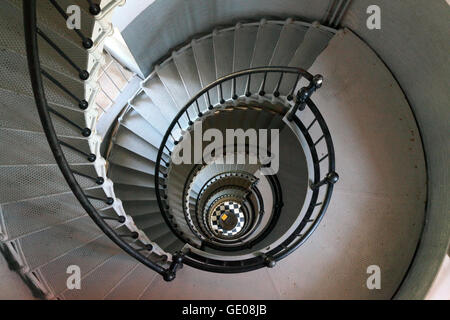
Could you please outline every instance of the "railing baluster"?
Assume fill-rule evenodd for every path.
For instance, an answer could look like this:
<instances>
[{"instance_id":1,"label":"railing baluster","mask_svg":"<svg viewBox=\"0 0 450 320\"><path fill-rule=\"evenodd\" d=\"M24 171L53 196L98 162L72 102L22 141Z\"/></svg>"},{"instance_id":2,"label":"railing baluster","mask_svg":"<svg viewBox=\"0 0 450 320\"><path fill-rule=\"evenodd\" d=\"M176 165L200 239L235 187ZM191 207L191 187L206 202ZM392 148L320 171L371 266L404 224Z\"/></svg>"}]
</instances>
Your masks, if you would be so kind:
<instances>
[{"instance_id":1,"label":"railing baluster","mask_svg":"<svg viewBox=\"0 0 450 320\"><path fill-rule=\"evenodd\" d=\"M277 85L273 93L273 94L275 97L279 97L280 96L280 92L279 92L282 81L284 76L284 72L281 72L280 74L279 81L278 79Z\"/></svg>"},{"instance_id":2,"label":"railing baluster","mask_svg":"<svg viewBox=\"0 0 450 320\"><path fill-rule=\"evenodd\" d=\"M206 93L207 95L208 109L211 110L213 109L213 105L211 104L211 100L209 90L207 90Z\"/></svg>"},{"instance_id":3,"label":"railing baluster","mask_svg":"<svg viewBox=\"0 0 450 320\"><path fill-rule=\"evenodd\" d=\"M198 112L198 116L200 119L203 115L203 114L200 110L198 99L195 100L196 106L196 108Z\"/></svg>"},{"instance_id":4,"label":"railing baluster","mask_svg":"<svg viewBox=\"0 0 450 320\"><path fill-rule=\"evenodd\" d=\"M245 95L246 97L250 97L251 95L250 88L251 82L251 78L252 74L248 74L247 83L246 81Z\"/></svg>"},{"instance_id":5,"label":"railing baluster","mask_svg":"<svg viewBox=\"0 0 450 320\"><path fill-rule=\"evenodd\" d=\"M138 239L139 237L139 233L137 232L133 232L130 234L119 234L118 236L122 238L127 238Z\"/></svg>"},{"instance_id":6,"label":"railing baluster","mask_svg":"<svg viewBox=\"0 0 450 320\"><path fill-rule=\"evenodd\" d=\"M88 128L83 128L62 114L50 107L48 107L49 112L56 115L57 116L68 123L80 130L81 134L85 137L89 137L91 134L91 130Z\"/></svg>"},{"instance_id":7,"label":"railing baluster","mask_svg":"<svg viewBox=\"0 0 450 320\"><path fill-rule=\"evenodd\" d=\"M188 123L190 126L194 123L193 122L190 117L189 114L188 110L186 110L185 113L188 119Z\"/></svg>"},{"instance_id":8,"label":"railing baluster","mask_svg":"<svg viewBox=\"0 0 450 320\"><path fill-rule=\"evenodd\" d=\"M322 180L317 183L312 183L310 186L312 190L315 190L322 186L326 184L334 184L339 181L339 176L335 171L328 173L326 177Z\"/></svg>"},{"instance_id":9,"label":"railing baluster","mask_svg":"<svg viewBox=\"0 0 450 320\"><path fill-rule=\"evenodd\" d=\"M104 220L109 220L116 221L120 223L124 223L126 220L127 219L123 216L111 217L106 216L102 216L100 217Z\"/></svg>"},{"instance_id":10,"label":"railing baluster","mask_svg":"<svg viewBox=\"0 0 450 320\"><path fill-rule=\"evenodd\" d=\"M85 37L83 33L79 30L75 28L73 29L75 32L80 38L81 38L83 47L86 49L89 49L93 47L93 41L89 38ZM56 8L59 13L64 19L66 21L68 21L69 17L68 15L57 2L56 0L49 0L54 7Z\"/></svg>"},{"instance_id":11,"label":"railing baluster","mask_svg":"<svg viewBox=\"0 0 450 320\"><path fill-rule=\"evenodd\" d=\"M102 177L93 177L78 171L71 169L72 173L76 175L84 177L91 180L95 182L96 184L101 185L104 183L104 178Z\"/></svg>"},{"instance_id":12,"label":"railing baluster","mask_svg":"<svg viewBox=\"0 0 450 320\"><path fill-rule=\"evenodd\" d=\"M219 85L219 90L220 104L224 104L225 102L223 94L223 87L221 82Z\"/></svg>"},{"instance_id":13,"label":"railing baluster","mask_svg":"<svg viewBox=\"0 0 450 320\"><path fill-rule=\"evenodd\" d=\"M77 65L73 62L73 60L68 57L47 35L38 28L37 27L37 32L54 50L64 59L76 70L78 71L79 78L82 80L87 80L89 77L89 73L87 70L83 70Z\"/></svg>"},{"instance_id":14,"label":"railing baluster","mask_svg":"<svg viewBox=\"0 0 450 320\"><path fill-rule=\"evenodd\" d=\"M315 207L319 206L323 204L322 202L318 203L317 203L313 206Z\"/></svg>"},{"instance_id":15,"label":"railing baluster","mask_svg":"<svg viewBox=\"0 0 450 320\"><path fill-rule=\"evenodd\" d=\"M64 146L87 157L87 160L90 162L95 162L96 158L96 155L92 153L87 153L61 140L59 140L59 143Z\"/></svg>"},{"instance_id":16,"label":"railing baluster","mask_svg":"<svg viewBox=\"0 0 450 320\"><path fill-rule=\"evenodd\" d=\"M66 93L74 100L79 103L78 104L79 108L83 110L87 109L88 105L88 103L86 100L82 99L80 99L77 97L71 92L66 88L57 80L47 72L43 69L41 69L41 72L43 76L44 76L48 79L63 91Z\"/></svg>"},{"instance_id":17,"label":"railing baluster","mask_svg":"<svg viewBox=\"0 0 450 320\"><path fill-rule=\"evenodd\" d=\"M234 100L238 99L238 95L236 93L236 78L233 78L232 81L232 99Z\"/></svg>"},{"instance_id":18,"label":"railing baluster","mask_svg":"<svg viewBox=\"0 0 450 320\"><path fill-rule=\"evenodd\" d=\"M310 124L307 128L306 130L309 131L312 127L317 121L317 118L315 118Z\"/></svg>"},{"instance_id":19,"label":"railing baluster","mask_svg":"<svg viewBox=\"0 0 450 320\"><path fill-rule=\"evenodd\" d=\"M91 131L87 128L83 129L75 123L60 113L50 108L45 95L45 88L43 78L46 77L65 92L75 99L75 97L55 79L41 69L39 57L36 5L36 0L28 0L22 2L23 12L24 34L25 40L29 73L36 106L41 122L52 152L64 178L75 196L81 205L97 226L103 231L105 235L132 257L141 263L162 275L166 273L167 268L138 252L126 241L120 238L116 230L103 220L111 219L99 214L95 207L93 207L89 199L77 180L77 176L81 176L94 181L98 184L103 184L105 180L101 177L95 178L71 168L64 155L62 148L65 145L59 140L54 127L51 114L54 114L68 123L81 130L84 136L89 136ZM68 17L55 0L50 0L53 5L63 17ZM92 47L93 44L91 40L82 36L84 47ZM89 106L85 100L77 100L80 104L80 108L85 109ZM92 3L91 13L98 13L92 11L96 6L93 2L88 0L91 5ZM117 217L120 223L126 217ZM75 30L76 34L82 35L79 31ZM136 237L134 232L131 236Z\"/></svg>"},{"instance_id":20,"label":"railing baluster","mask_svg":"<svg viewBox=\"0 0 450 320\"><path fill-rule=\"evenodd\" d=\"M325 136L326 135L322 135L314 144L314 146L318 146L317 145Z\"/></svg>"},{"instance_id":21,"label":"railing baluster","mask_svg":"<svg viewBox=\"0 0 450 320\"><path fill-rule=\"evenodd\" d=\"M318 162L319 163L321 163L324 159L328 158L329 155L327 154L321 158Z\"/></svg>"},{"instance_id":22,"label":"railing baluster","mask_svg":"<svg viewBox=\"0 0 450 320\"><path fill-rule=\"evenodd\" d=\"M153 246L150 244L146 244L144 247L135 249L137 251L151 251L153 250Z\"/></svg>"},{"instance_id":23,"label":"railing baluster","mask_svg":"<svg viewBox=\"0 0 450 320\"><path fill-rule=\"evenodd\" d=\"M294 96L294 93L300 79L300 74L297 74L296 80L289 95L287 96L287 100L290 101L292 101Z\"/></svg>"},{"instance_id":24,"label":"railing baluster","mask_svg":"<svg viewBox=\"0 0 450 320\"><path fill-rule=\"evenodd\" d=\"M172 139L174 144L176 141L177 141L173 135L171 131L170 136Z\"/></svg>"},{"instance_id":25,"label":"railing baluster","mask_svg":"<svg viewBox=\"0 0 450 320\"><path fill-rule=\"evenodd\" d=\"M86 195L87 198L100 201L106 203L108 205L112 205L114 202L114 198L110 197L106 198L106 199L94 196L88 195Z\"/></svg>"},{"instance_id":26,"label":"railing baluster","mask_svg":"<svg viewBox=\"0 0 450 320\"><path fill-rule=\"evenodd\" d=\"M266 93L265 94L265 89L267 77L267 72L264 72L263 80L259 93L260 96L264 96Z\"/></svg>"}]
</instances>

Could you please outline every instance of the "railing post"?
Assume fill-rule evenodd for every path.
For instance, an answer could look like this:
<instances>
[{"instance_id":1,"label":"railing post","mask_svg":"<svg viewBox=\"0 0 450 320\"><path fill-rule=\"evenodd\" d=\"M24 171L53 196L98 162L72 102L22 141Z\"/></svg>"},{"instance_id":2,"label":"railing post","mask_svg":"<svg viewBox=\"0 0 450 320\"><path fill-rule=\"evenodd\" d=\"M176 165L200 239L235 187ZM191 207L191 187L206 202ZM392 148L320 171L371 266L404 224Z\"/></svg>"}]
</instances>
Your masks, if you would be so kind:
<instances>
[{"instance_id":1,"label":"railing post","mask_svg":"<svg viewBox=\"0 0 450 320\"><path fill-rule=\"evenodd\" d=\"M326 184L334 184L339 181L339 176L335 171L328 173L326 177L322 180L315 184L311 184L311 189L315 190L316 189Z\"/></svg>"},{"instance_id":2,"label":"railing post","mask_svg":"<svg viewBox=\"0 0 450 320\"><path fill-rule=\"evenodd\" d=\"M171 281L175 279L177 270L182 267L182 264L184 256L182 253L175 253L177 254L173 255L172 262L170 266L166 271L163 276L164 280L167 281Z\"/></svg>"},{"instance_id":3,"label":"railing post","mask_svg":"<svg viewBox=\"0 0 450 320\"><path fill-rule=\"evenodd\" d=\"M306 105L306 101L311 97L314 92L322 86L323 81L323 77L320 75L315 75L311 81L310 82L308 86L304 87L297 92L296 101L294 107L290 110L288 115L287 118L288 121L292 121L295 115L298 110L303 111Z\"/></svg>"}]
</instances>

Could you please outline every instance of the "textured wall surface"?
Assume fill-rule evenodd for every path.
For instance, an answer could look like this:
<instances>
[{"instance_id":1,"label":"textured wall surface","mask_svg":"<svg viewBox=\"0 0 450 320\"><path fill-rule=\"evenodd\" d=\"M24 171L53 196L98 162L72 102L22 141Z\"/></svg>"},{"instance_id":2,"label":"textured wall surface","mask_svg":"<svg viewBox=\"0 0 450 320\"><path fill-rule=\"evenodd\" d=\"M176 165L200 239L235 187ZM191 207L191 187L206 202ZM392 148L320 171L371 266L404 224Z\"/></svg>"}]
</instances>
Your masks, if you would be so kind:
<instances>
[{"instance_id":1,"label":"textured wall surface","mask_svg":"<svg viewBox=\"0 0 450 320\"><path fill-rule=\"evenodd\" d=\"M342 23L363 39L381 58L397 79L412 107L422 134L427 163L428 177L428 192L427 215L424 232L409 274L398 294L397 298L423 298L430 287L448 249L450 226L450 200L448 196L450 176L448 167L450 148L449 124L450 120L449 62L450 10L446 0L404 0L400 1L384 0L354 0ZM150 72L152 64L171 49L197 33L207 31L217 25L232 23L237 20L267 16L276 16L280 17L297 16L306 20L321 20L329 2L325 0L315 1L284 0L280 1L264 0L222 0L218 1L202 0L158 0L124 29L123 36L145 74ZM381 6L381 30L369 30L366 26L367 15L366 10L368 6L373 4Z\"/></svg>"},{"instance_id":2,"label":"textured wall surface","mask_svg":"<svg viewBox=\"0 0 450 320\"><path fill-rule=\"evenodd\" d=\"M421 242L409 274L398 294L397 298L423 298L431 285L447 251L450 232L450 174L449 170L450 156L450 137L449 133L450 115L450 41L450 9L445 0L434 0L430 1L414 0L393 1L389 0L354 0L342 24L350 28L368 43L386 64L397 79L409 100L421 131L428 165L429 191L426 223ZM367 13L365 14L367 7L375 3L381 7L381 30L368 30L366 26Z\"/></svg>"}]
</instances>

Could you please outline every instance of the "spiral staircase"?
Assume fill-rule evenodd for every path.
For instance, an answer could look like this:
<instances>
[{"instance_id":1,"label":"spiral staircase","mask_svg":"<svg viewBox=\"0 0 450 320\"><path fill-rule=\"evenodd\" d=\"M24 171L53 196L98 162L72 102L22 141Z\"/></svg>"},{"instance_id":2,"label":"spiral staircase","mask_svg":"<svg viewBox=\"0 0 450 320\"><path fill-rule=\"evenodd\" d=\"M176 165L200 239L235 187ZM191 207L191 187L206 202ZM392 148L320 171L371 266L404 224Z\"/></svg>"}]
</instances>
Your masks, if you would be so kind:
<instances>
[{"instance_id":1,"label":"spiral staircase","mask_svg":"<svg viewBox=\"0 0 450 320\"><path fill-rule=\"evenodd\" d=\"M159 60L112 125L110 138L103 140L96 130L99 114L95 101L100 89L97 82L105 39L112 34L111 18L115 8L125 2L121 0L94 1L74 0L27 1L3 0L1 15L0 114L0 239L4 256L38 298L55 299L302 298L359 298L384 299L393 297L411 265L423 225L427 192L426 166L420 133L409 104L395 78L369 46L348 29L340 29L294 18L244 21L195 35ZM228 129L266 130L268 142L251 145L244 140L227 143L207 161L185 151L195 145L196 134L203 136L211 130L225 137ZM367 266L379 265L383 271L383 288L373 291L366 289ZM68 30L66 8L73 3L81 7L81 30ZM82 287L78 290L67 289L68 266L80 266ZM203 155L212 138L198 146ZM177 155L189 161L176 162Z\"/></svg>"}]
</instances>

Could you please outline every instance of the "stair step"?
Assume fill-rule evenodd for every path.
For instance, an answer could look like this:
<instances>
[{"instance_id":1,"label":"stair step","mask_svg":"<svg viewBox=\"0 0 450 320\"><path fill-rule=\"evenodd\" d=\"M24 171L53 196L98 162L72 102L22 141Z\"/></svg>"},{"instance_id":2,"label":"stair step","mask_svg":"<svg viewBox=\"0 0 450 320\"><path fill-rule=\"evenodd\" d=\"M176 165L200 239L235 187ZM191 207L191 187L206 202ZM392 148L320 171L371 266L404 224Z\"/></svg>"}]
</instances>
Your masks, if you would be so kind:
<instances>
[{"instance_id":1,"label":"stair step","mask_svg":"<svg viewBox=\"0 0 450 320\"><path fill-rule=\"evenodd\" d=\"M140 263L136 260L123 251L117 254L116 254L107 260L88 275L83 280L84 285L81 288L81 290L66 290L63 294L64 298L71 300L79 299L84 300L101 299L128 273Z\"/></svg>"},{"instance_id":2,"label":"stair step","mask_svg":"<svg viewBox=\"0 0 450 320\"><path fill-rule=\"evenodd\" d=\"M262 20L259 27L256 40L255 47L253 53L251 65L252 68L259 67L263 67L269 65L271 59L274 51L278 42L282 28L283 27L279 24ZM263 74L252 75L252 82L250 87L250 91L252 94L259 93L261 85L263 81Z\"/></svg>"},{"instance_id":3,"label":"stair step","mask_svg":"<svg viewBox=\"0 0 450 320\"><path fill-rule=\"evenodd\" d=\"M159 276L159 275L151 270L146 266L142 264L138 264L138 266L117 285L105 298L107 300L119 300L128 299L133 300L138 299L140 294L148 287L155 278Z\"/></svg>"},{"instance_id":4,"label":"stair step","mask_svg":"<svg viewBox=\"0 0 450 320\"><path fill-rule=\"evenodd\" d=\"M162 236L167 234L169 233L171 234L172 233L169 228L166 224L167 223L163 222L155 226L150 227L143 230L147 236L152 241L156 242L155 240Z\"/></svg>"},{"instance_id":5,"label":"stair step","mask_svg":"<svg viewBox=\"0 0 450 320\"><path fill-rule=\"evenodd\" d=\"M152 161L156 161L158 152L158 146L154 146L149 143L129 129L123 126L120 126L118 131L114 138L114 143L119 146L125 148L130 151L136 153L136 154Z\"/></svg>"},{"instance_id":6,"label":"stair step","mask_svg":"<svg viewBox=\"0 0 450 320\"><path fill-rule=\"evenodd\" d=\"M218 79L229 74L233 71L234 40L234 29L225 29L221 30L215 30L213 33L213 40L214 52L216 71L216 79ZM223 99L227 100L231 99L232 93L232 87L230 81L226 81L223 85Z\"/></svg>"},{"instance_id":7,"label":"stair step","mask_svg":"<svg viewBox=\"0 0 450 320\"><path fill-rule=\"evenodd\" d=\"M256 40L255 47L253 53L251 67L260 67L269 65L271 59L274 51L278 42L282 28L281 24L266 21L262 20L259 27Z\"/></svg>"},{"instance_id":8,"label":"stair step","mask_svg":"<svg viewBox=\"0 0 450 320\"><path fill-rule=\"evenodd\" d=\"M277 44L270 61L270 66L288 66L296 51L303 41L308 29L306 26L296 23L292 19L288 19L282 29ZM279 92L283 95L288 95L292 87L295 83L296 75L285 76L285 77L281 83ZM266 92L273 93L276 89L280 74L270 74L267 78Z\"/></svg>"},{"instance_id":9,"label":"stair step","mask_svg":"<svg viewBox=\"0 0 450 320\"><path fill-rule=\"evenodd\" d=\"M34 100L31 96L23 95L8 90L0 89L0 127L38 132L43 132L42 125L39 118ZM80 130L72 125L63 120L59 117L51 113L51 116L55 130L58 135L81 137ZM84 128L85 126L84 112L62 107L50 103L49 106L75 123L80 127ZM17 108L18 104L22 107Z\"/></svg>"},{"instance_id":10,"label":"stair step","mask_svg":"<svg viewBox=\"0 0 450 320\"><path fill-rule=\"evenodd\" d=\"M74 31L67 28L66 21L58 12L49 1L37 1L36 5L36 9L38 20L38 26L44 30L52 30L57 33L62 37L67 39L83 49L81 39ZM81 29L80 30L85 36L89 38L91 37L95 22L95 17L91 15L85 10L80 10L81 17L80 18L82 22L80 25ZM84 2L79 0L75 1L69 0L58 0L58 3L65 12L70 5L77 4L81 8L86 8L87 4L87 1ZM16 6L22 12L22 0L7 0Z\"/></svg>"},{"instance_id":11,"label":"stair step","mask_svg":"<svg viewBox=\"0 0 450 320\"><path fill-rule=\"evenodd\" d=\"M33 232L56 225L65 223L70 220L86 215L85 210L81 207L79 202L71 192L62 194L6 204L2 205L3 224L6 228L6 231L9 241L18 237L23 237ZM105 203L91 199L91 201L95 208L99 210L107 206Z\"/></svg>"},{"instance_id":12,"label":"stair step","mask_svg":"<svg viewBox=\"0 0 450 320\"><path fill-rule=\"evenodd\" d=\"M311 67L315 60L319 55L327 46L334 34L328 31L326 31L317 26L311 26L306 33L303 41L296 51L294 55L289 64L289 66L300 67L307 70Z\"/></svg>"},{"instance_id":13,"label":"stair step","mask_svg":"<svg viewBox=\"0 0 450 320\"><path fill-rule=\"evenodd\" d=\"M155 164L153 161L149 160L129 151L126 149L116 145L113 149L108 159L111 163L142 172L148 174L154 174L155 168Z\"/></svg>"},{"instance_id":14,"label":"stair step","mask_svg":"<svg viewBox=\"0 0 450 320\"><path fill-rule=\"evenodd\" d=\"M175 52L173 55L174 62L177 68L181 78L185 86L188 93L189 99L195 96L202 88L201 82L199 76L198 68L195 60L194 53L192 47L190 47L180 52ZM208 106L206 96L204 96L198 100L199 104L199 108L202 112L207 109Z\"/></svg>"},{"instance_id":15,"label":"stair step","mask_svg":"<svg viewBox=\"0 0 450 320\"><path fill-rule=\"evenodd\" d=\"M212 37L209 37L201 39L192 41L192 47L194 54L194 56L198 70L202 88L204 88L216 80L216 69L214 56L214 52L213 41ZM209 93L211 102L213 105L217 104L218 100L217 90L211 90Z\"/></svg>"},{"instance_id":16,"label":"stair step","mask_svg":"<svg viewBox=\"0 0 450 320\"><path fill-rule=\"evenodd\" d=\"M157 75L153 75L148 78L142 83L142 87L147 95L148 95L153 102L160 110L162 114L167 115L167 119L171 120L174 119L179 109L172 97L166 89L166 88Z\"/></svg>"},{"instance_id":17,"label":"stair step","mask_svg":"<svg viewBox=\"0 0 450 320\"><path fill-rule=\"evenodd\" d=\"M150 144L159 149L163 136L153 127L138 113L131 109L123 116L121 121L121 125L126 127L142 138Z\"/></svg>"},{"instance_id":18,"label":"stair step","mask_svg":"<svg viewBox=\"0 0 450 320\"><path fill-rule=\"evenodd\" d=\"M28 264L31 270L38 267L64 254L73 249L86 243L102 233L98 227L93 223L89 215L73 221L63 224L57 225L43 231L35 233L23 238L19 239L20 245Z\"/></svg>"},{"instance_id":19,"label":"stair step","mask_svg":"<svg viewBox=\"0 0 450 320\"><path fill-rule=\"evenodd\" d=\"M143 230L160 224L165 222L163 217L162 217L160 212L154 212L143 215L140 215L134 218L133 219L135 223L138 228Z\"/></svg>"},{"instance_id":20,"label":"stair step","mask_svg":"<svg viewBox=\"0 0 450 320\"><path fill-rule=\"evenodd\" d=\"M164 249L165 251L170 253L172 254L178 251L181 251L185 244L182 242L177 238L176 237L175 241L174 241Z\"/></svg>"},{"instance_id":21,"label":"stair step","mask_svg":"<svg viewBox=\"0 0 450 320\"><path fill-rule=\"evenodd\" d=\"M108 176L116 183L126 184L129 185L133 185L150 188L154 188L155 184L154 183L154 177L151 175L127 168L112 164L109 169Z\"/></svg>"},{"instance_id":22,"label":"stair step","mask_svg":"<svg viewBox=\"0 0 450 320\"><path fill-rule=\"evenodd\" d=\"M194 55L193 49L191 47L178 52L173 52L173 60L178 71L181 79L186 88L189 98L193 97L196 94L202 89L197 66Z\"/></svg>"},{"instance_id":23,"label":"stair step","mask_svg":"<svg viewBox=\"0 0 450 320\"><path fill-rule=\"evenodd\" d=\"M70 190L59 168L56 164L47 165L0 166L0 181L3 181L0 185L0 203L13 202L43 196L47 196L69 192ZM90 176L97 177L93 165L71 165L72 169L89 174ZM99 186L95 182L87 178L79 176L75 176L78 182L82 188L87 188ZM14 191L9 186L15 185ZM15 190L22 190L17 193Z\"/></svg>"},{"instance_id":24,"label":"stair step","mask_svg":"<svg viewBox=\"0 0 450 320\"><path fill-rule=\"evenodd\" d=\"M167 91L172 98L176 105L178 112L186 104L189 99L189 95L188 94L175 64L173 60L170 60L165 63L161 65L156 68L156 72L159 78L164 85Z\"/></svg>"},{"instance_id":25,"label":"stair step","mask_svg":"<svg viewBox=\"0 0 450 320\"><path fill-rule=\"evenodd\" d=\"M313 25L308 28L301 44L297 49L288 65L292 67L298 67L307 71L312 65L321 52L325 49L334 34L332 32L322 29L317 25ZM296 75L286 75L282 83L280 90L281 94L287 95L291 93L296 81ZM299 80L296 90L300 89L302 79Z\"/></svg>"},{"instance_id":26,"label":"stair step","mask_svg":"<svg viewBox=\"0 0 450 320\"><path fill-rule=\"evenodd\" d=\"M82 273L82 283L84 283L83 279L89 275L89 272L93 271L102 266L106 265L111 257L122 253L123 251L105 235L104 236L101 232L99 237L93 241L88 242L66 253L62 256L40 268L40 271L44 276L49 286L52 288L56 295L60 295L62 292L67 293L67 270L68 266L75 265L79 267ZM136 261L129 256L130 261ZM113 276L109 274L104 274L104 276Z\"/></svg>"},{"instance_id":27,"label":"stair step","mask_svg":"<svg viewBox=\"0 0 450 320\"><path fill-rule=\"evenodd\" d=\"M51 151L46 137L44 133L33 132L0 128L0 165L23 165L46 164L52 164L56 162ZM86 164L90 163L86 156L72 150L72 149L62 146L66 159L71 164ZM87 140L85 139L64 138L63 141L85 152L88 146Z\"/></svg>"},{"instance_id":28,"label":"stair step","mask_svg":"<svg viewBox=\"0 0 450 320\"><path fill-rule=\"evenodd\" d=\"M26 56L25 41L17 41L17 39L24 39L24 33L22 12L18 8L5 0L0 15L0 29L3 30L0 42L0 47L9 49L23 56ZM43 39L39 37L38 46L39 44L40 60L42 65L54 69L71 77L78 79L79 77L78 71L74 68L63 58ZM88 52L75 45L58 34L51 30L46 29L44 32L73 62L83 70L87 70L88 66Z\"/></svg>"},{"instance_id":29,"label":"stair step","mask_svg":"<svg viewBox=\"0 0 450 320\"><path fill-rule=\"evenodd\" d=\"M246 24L244 25L240 24L236 25L235 35L234 40L234 49L233 68L233 72L240 71L240 70L249 69L251 64L253 53L255 46L259 25L255 23L251 24ZM241 77L236 80L236 89L237 93L241 96L245 94L246 85L247 81L247 77Z\"/></svg>"},{"instance_id":30,"label":"stair step","mask_svg":"<svg viewBox=\"0 0 450 320\"><path fill-rule=\"evenodd\" d=\"M156 239L155 238L155 243L157 243L165 252L167 248L174 244L178 239L174 234L170 233L167 233L162 236Z\"/></svg>"},{"instance_id":31,"label":"stair step","mask_svg":"<svg viewBox=\"0 0 450 320\"><path fill-rule=\"evenodd\" d=\"M0 60L4 62L0 66L0 80L1 88L12 91L32 97L34 96L31 86L31 82L29 76L29 72L26 58L12 51L4 49L6 50L0 50ZM43 77L43 81L46 91L46 97L49 102L52 103L75 108L78 108L78 101L76 101L47 79ZM85 97L84 84L79 81L52 70L46 69L46 70L79 99L84 99ZM85 95L89 95L88 91Z\"/></svg>"},{"instance_id":32,"label":"stair step","mask_svg":"<svg viewBox=\"0 0 450 320\"><path fill-rule=\"evenodd\" d=\"M118 183L114 183L114 191L116 196L123 201L144 200L156 200L156 196L154 188L138 187L140 186L123 185Z\"/></svg>"},{"instance_id":33,"label":"stair step","mask_svg":"<svg viewBox=\"0 0 450 320\"><path fill-rule=\"evenodd\" d=\"M167 119L166 115L162 114L160 110L153 102L145 93L146 92L142 92L135 97L134 97L130 104L134 110L140 114L148 123L158 131L161 136L164 136L171 122L171 119Z\"/></svg>"},{"instance_id":34,"label":"stair step","mask_svg":"<svg viewBox=\"0 0 450 320\"><path fill-rule=\"evenodd\" d=\"M123 206L125 210L130 216L135 217L140 216L151 213L158 212L159 212L159 208L158 203L156 200L146 200L144 201L123 201Z\"/></svg>"},{"instance_id":35,"label":"stair step","mask_svg":"<svg viewBox=\"0 0 450 320\"><path fill-rule=\"evenodd\" d=\"M292 19L288 19L282 29L276 46L271 57L269 65L274 66L287 66L291 60L300 44L301 44L308 30L307 27L300 24L295 23Z\"/></svg>"}]
</instances>

